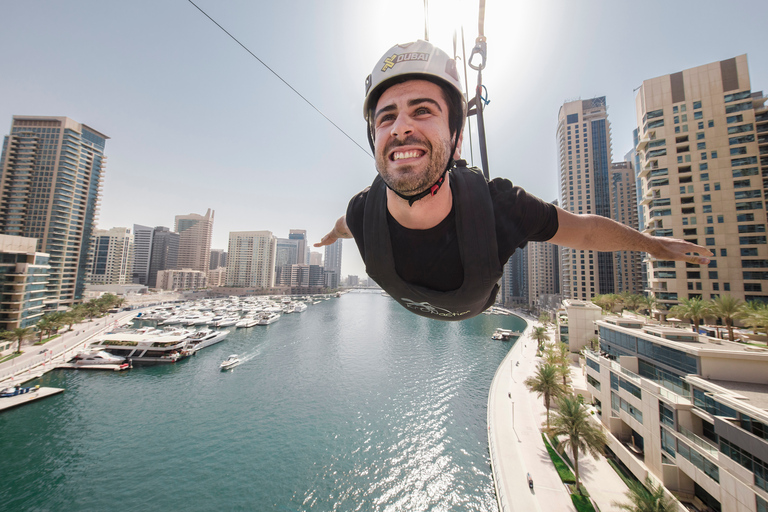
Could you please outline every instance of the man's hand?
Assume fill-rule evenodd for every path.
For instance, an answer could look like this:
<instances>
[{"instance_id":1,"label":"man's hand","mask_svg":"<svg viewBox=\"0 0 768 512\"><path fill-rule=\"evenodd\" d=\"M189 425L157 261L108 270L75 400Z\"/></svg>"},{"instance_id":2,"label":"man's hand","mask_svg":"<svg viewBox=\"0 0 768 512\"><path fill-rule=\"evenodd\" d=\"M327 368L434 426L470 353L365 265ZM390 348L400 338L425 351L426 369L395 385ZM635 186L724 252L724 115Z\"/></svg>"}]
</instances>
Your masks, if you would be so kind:
<instances>
[{"instance_id":1,"label":"man's hand","mask_svg":"<svg viewBox=\"0 0 768 512\"><path fill-rule=\"evenodd\" d=\"M650 237L654 243L647 252L657 260L672 260L685 261L689 263L696 264L707 265L710 261L708 257L714 256L711 251L701 246L682 240L663 237Z\"/></svg>"},{"instance_id":2,"label":"man's hand","mask_svg":"<svg viewBox=\"0 0 768 512\"><path fill-rule=\"evenodd\" d=\"M345 216L342 216L337 220L333 229L321 239L320 243L315 243L313 247L320 247L333 244L340 238L353 238L347 226Z\"/></svg>"}]
</instances>

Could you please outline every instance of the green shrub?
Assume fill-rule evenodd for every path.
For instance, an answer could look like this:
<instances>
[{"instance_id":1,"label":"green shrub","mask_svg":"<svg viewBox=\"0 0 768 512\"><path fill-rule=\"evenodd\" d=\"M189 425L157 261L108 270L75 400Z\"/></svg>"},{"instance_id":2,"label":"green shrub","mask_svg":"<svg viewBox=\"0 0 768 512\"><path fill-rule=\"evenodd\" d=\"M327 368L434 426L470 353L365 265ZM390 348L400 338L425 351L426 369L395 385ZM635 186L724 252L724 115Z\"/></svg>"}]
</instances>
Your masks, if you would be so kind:
<instances>
[{"instance_id":1,"label":"green shrub","mask_svg":"<svg viewBox=\"0 0 768 512\"><path fill-rule=\"evenodd\" d=\"M576 494L571 494L571 498L577 511L580 512L596 512L588 496L584 496Z\"/></svg>"},{"instance_id":2,"label":"green shrub","mask_svg":"<svg viewBox=\"0 0 768 512\"><path fill-rule=\"evenodd\" d=\"M575 483L575 477L570 469L556 452L550 445L545 435L542 434L545 446L561 480L565 483Z\"/></svg>"}]
</instances>

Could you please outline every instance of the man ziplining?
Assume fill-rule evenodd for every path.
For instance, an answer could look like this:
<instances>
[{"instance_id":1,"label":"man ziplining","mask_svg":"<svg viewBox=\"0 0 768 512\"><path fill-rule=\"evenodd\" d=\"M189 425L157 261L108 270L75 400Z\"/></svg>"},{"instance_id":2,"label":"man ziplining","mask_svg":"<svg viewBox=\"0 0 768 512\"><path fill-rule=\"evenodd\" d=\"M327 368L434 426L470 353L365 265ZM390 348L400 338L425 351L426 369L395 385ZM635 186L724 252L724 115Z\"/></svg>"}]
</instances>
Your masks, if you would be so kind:
<instances>
[{"instance_id":1,"label":"man ziplining","mask_svg":"<svg viewBox=\"0 0 768 512\"><path fill-rule=\"evenodd\" d=\"M380 60L366 80L364 115L378 173L372 185L352 198L345 213L315 247L332 244L340 238L354 238L370 276L395 300L416 314L439 320L462 320L476 316L494 304L503 267L511 255L529 241L545 241L579 250L610 251L628 250L646 252L658 260L678 260L696 264L708 264L711 250L682 240L646 235L605 217L594 215L575 215L525 192L506 179L496 178L488 182L478 170L470 167L459 157L467 108L454 59L427 41L418 41L393 47Z\"/></svg>"}]
</instances>

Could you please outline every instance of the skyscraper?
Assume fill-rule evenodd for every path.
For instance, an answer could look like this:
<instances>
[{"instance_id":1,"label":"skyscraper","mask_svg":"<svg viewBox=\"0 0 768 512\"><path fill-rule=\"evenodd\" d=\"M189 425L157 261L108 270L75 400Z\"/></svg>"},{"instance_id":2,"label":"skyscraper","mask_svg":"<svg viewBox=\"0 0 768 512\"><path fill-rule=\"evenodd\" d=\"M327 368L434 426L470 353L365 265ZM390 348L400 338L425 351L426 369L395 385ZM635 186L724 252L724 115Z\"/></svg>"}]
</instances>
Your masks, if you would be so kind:
<instances>
[{"instance_id":1,"label":"skyscraper","mask_svg":"<svg viewBox=\"0 0 768 512\"><path fill-rule=\"evenodd\" d=\"M123 285L131 282L133 265L133 239L130 229L122 227L118 227L108 230L94 230L93 241L93 256L90 267L89 276L91 284L116 284Z\"/></svg>"},{"instance_id":2,"label":"skyscraper","mask_svg":"<svg viewBox=\"0 0 768 512\"><path fill-rule=\"evenodd\" d=\"M181 215L175 216L175 227L174 231L180 235L179 241L178 268L196 270L206 273L210 268L210 252L214 215L212 210L208 209L205 216L195 214Z\"/></svg>"},{"instance_id":3,"label":"skyscraper","mask_svg":"<svg viewBox=\"0 0 768 512\"><path fill-rule=\"evenodd\" d=\"M294 229L289 229L289 240L298 240L299 242L297 257L298 261L296 262L299 264L309 264L309 252L310 250L307 241L306 230Z\"/></svg>"},{"instance_id":4,"label":"skyscraper","mask_svg":"<svg viewBox=\"0 0 768 512\"><path fill-rule=\"evenodd\" d=\"M276 243L276 258L275 263L276 283L280 285L290 286L291 277L290 266L298 263L299 259L299 250L302 240L296 239L277 238Z\"/></svg>"},{"instance_id":5,"label":"skyscraper","mask_svg":"<svg viewBox=\"0 0 768 512\"><path fill-rule=\"evenodd\" d=\"M635 179L635 174L630 161L612 163L610 173L610 196L611 218L616 221L633 229L638 229L637 207ZM614 275L615 283L614 287L615 293L627 292L633 294L643 294L644 289L641 272L643 253L635 251L615 251L614 256Z\"/></svg>"},{"instance_id":6,"label":"skyscraper","mask_svg":"<svg viewBox=\"0 0 768 512\"><path fill-rule=\"evenodd\" d=\"M326 286L331 289L338 288L340 282L342 259L342 240L340 239L332 244L325 246L324 265L323 267L327 275L329 276L326 281Z\"/></svg>"},{"instance_id":7,"label":"skyscraper","mask_svg":"<svg viewBox=\"0 0 768 512\"><path fill-rule=\"evenodd\" d=\"M210 259L209 270L213 270L217 268L226 266L226 252L222 249L211 249L210 255Z\"/></svg>"},{"instance_id":8,"label":"skyscraper","mask_svg":"<svg viewBox=\"0 0 768 512\"><path fill-rule=\"evenodd\" d=\"M134 249L134 253L132 277L132 282L136 284L148 285L148 281L152 244L154 228L146 226L133 224Z\"/></svg>"},{"instance_id":9,"label":"skyscraper","mask_svg":"<svg viewBox=\"0 0 768 512\"><path fill-rule=\"evenodd\" d=\"M523 305L528 304L529 296L528 268L529 252L530 244L525 247L517 249L505 264L498 296L497 300L506 305L514 304Z\"/></svg>"},{"instance_id":10,"label":"skyscraper","mask_svg":"<svg viewBox=\"0 0 768 512\"><path fill-rule=\"evenodd\" d=\"M0 235L0 331L11 331L16 328L33 326L43 314L45 294L45 286L50 268L48 264L48 255L37 251L37 239L5 235Z\"/></svg>"},{"instance_id":11,"label":"skyscraper","mask_svg":"<svg viewBox=\"0 0 768 512\"><path fill-rule=\"evenodd\" d=\"M275 286L275 265L277 238L269 231L248 231L246 232L230 232L229 237L226 285L230 287L255 287L268 289Z\"/></svg>"},{"instance_id":12,"label":"skyscraper","mask_svg":"<svg viewBox=\"0 0 768 512\"><path fill-rule=\"evenodd\" d=\"M611 157L610 131L605 96L569 102L561 107L558 118L557 137L560 172L560 201L562 209L577 214L595 214L610 218L609 176ZM613 255L609 252L579 250L563 247L561 252L562 264L562 293L564 298L588 300L598 294L614 293Z\"/></svg>"},{"instance_id":13,"label":"skyscraper","mask_svg":"<svg viewBox=\"0 0 768 512\"><path fill-rule=\"evenodd\" d=\"M153 288L157 286L157 274L161 271L178 269L180 235L163 226L158 226L153 230L149 269L147 276L147 286Z\"/></svg>"},{"instance_id":14,"label":"skyscraper","mask_svg":"<svg viewBox=\"0 0 768 512\"><path fill-rule=\"evenodd\" d=\"M683 298L700 297L708 299L725 293L744 300L768 301L768 246L766 242L766 214L764 199L764 177L768 169L768 139L764 134L768 129L768 112L762 92L752 93L746 55L712 63L644 81L635 97L639 139L637 148L640 158L645 224L645 232L655 235L681 238L705 246L715 253L707 268L680 261L651 261L649 268L649 287L656 298L669 306Z\"/></svg>"},{"instance_id":15,"label":"skyscraper","mask_svg":"<svg viewBox=\"0 0 768 512\"><path fill-rule=\"evenodd\" d=\"M106 158L104 152L107 136L85 125L64 117L13 116L10 134L4 138L2 154L0 158L0 234L38 238L38 250L50 254L50 274L46 287L46 309L69 307L81 300L87 271L91 238L97 211Z\"/></svg>"}]
</instances>

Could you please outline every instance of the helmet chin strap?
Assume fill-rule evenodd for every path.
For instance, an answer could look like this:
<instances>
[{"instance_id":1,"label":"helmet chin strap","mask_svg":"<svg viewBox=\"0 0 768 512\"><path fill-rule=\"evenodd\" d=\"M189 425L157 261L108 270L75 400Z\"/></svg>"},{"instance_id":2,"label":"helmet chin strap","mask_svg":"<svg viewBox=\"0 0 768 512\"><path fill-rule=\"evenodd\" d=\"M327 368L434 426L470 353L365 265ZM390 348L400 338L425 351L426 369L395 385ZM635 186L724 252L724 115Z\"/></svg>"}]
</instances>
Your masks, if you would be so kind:
<instances>
[{"instance_id":1,"label":"helmet chin strap","mask_svg":"<svg viewBox=\"0 0 768 512\"><path fill-rule=\"evenodd\" d=\"M434 196L441 187L444 182L447 171L453 167L455 163L454 159L451 157L448 161L447 165L443 172L436 182L425 190L419 193L412 195L404 195L393 189L387 183L387 187L395 193L399 197L409 202L409 208L418 200L428 196ZM450 155L454 155L458 142L459 137L458 132Z\"/></svg>"}]
</instances>

